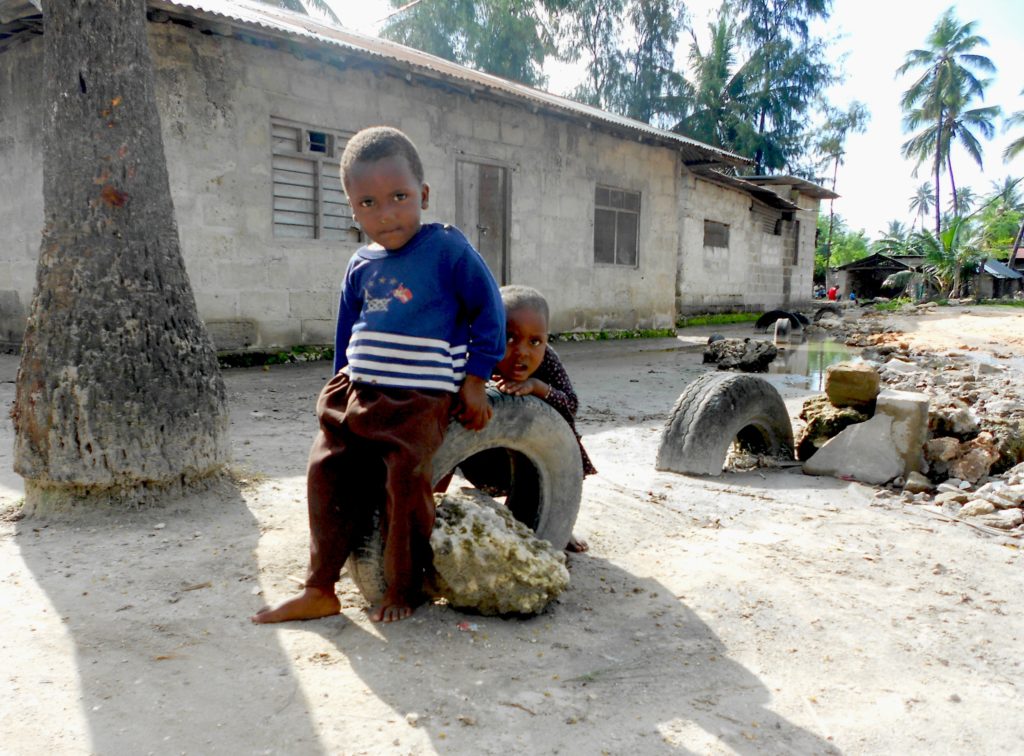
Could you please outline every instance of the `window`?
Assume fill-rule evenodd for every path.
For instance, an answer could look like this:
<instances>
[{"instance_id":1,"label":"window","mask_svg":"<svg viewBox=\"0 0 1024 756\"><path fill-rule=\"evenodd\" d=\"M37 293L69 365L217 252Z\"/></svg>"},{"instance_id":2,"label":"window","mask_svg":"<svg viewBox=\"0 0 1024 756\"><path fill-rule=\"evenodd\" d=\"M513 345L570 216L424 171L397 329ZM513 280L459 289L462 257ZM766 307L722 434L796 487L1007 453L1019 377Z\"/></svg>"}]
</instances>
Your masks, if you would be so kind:
<instances>
[{"instance_id":1,"label":"window","mask_svg":"<svg viewBox=\"0 0 1024 756\"><path fill-rule=\"evenodd\" d=\"M341 185L339 170L339 160L349 135L342 132L308 127L284 120L272 119L273 233L275 238L339 240L349 239L350 230L357 227Z\"/></svg>"},{"instance_id":2,"label":"window","mask_svg":"<svg viewBox=\"0 0 1024 756\"><path fill-rule=\"evenodd\" d=\"M709 220L704 220L704 247L715 247L728 248L729 244L729 225Z\"/></svg>"},{"instance_id":3,"label":"window","mask_svg":"<svg viewBox=\"0 0 1024 756\"><path fill-rule=\"evenodd\" d=\"M594 256L595 263L622 265L636 267L638 254L638 238L640 203L639 193L597 185L595 195Z\"/></svg>"}]
</instances>

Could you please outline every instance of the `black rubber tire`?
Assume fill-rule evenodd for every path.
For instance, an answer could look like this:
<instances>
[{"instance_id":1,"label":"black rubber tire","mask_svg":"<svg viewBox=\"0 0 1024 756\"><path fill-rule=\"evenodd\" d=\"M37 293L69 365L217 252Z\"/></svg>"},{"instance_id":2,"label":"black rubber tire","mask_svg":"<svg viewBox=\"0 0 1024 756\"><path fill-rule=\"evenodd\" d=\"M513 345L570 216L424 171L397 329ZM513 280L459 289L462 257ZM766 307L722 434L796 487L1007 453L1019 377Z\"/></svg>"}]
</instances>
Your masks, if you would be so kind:
<instances>
[{"instance_id":1,"label":"black rubber tire","mask_svg":"<svg viewBox=\"0 0 1024 756\"><path fill-rule=\"evenodd\" d=\"M760 316L754 325L755 330L759 332L767 332L768 328L777 320L784 318L789 320L793 330L802 328L807 318L795 313L779 309L769 311Z\"/></svg>"},{"instance_id":2,"label":"black rubber tire","mask_svg":"<svg viewBox=\"0 0 1024 756\"><path fill-rule=\"evenodd\" d=\"M488 395L494 411L491 421L482 431L469 431L454 420L449 425L443 444L435 456L433 466L433 481L435 485L463 461L483 450L508 449L513 485L505 503L517 518L559 549L569 542L580 506L583 474L579 445L570 427L556 410L536 397L516 397L489 390ZM372 603L379 602L387 588L383 575L383 547L380 528L380 511L373 516L373 526L354 548L346 564L350 575L364 597Z\"/></svg>"},{"instance_id":3,"label":"black rubber tire","mask_svg":"<svg viewBox=\"0 0 1024 756\"><path fill-rule=\"evenodd\" d=\"M841 308L836 305L825 305L818 308L813 317L814 322L816 323L827 314L833 315L840 318L843 316Z\"/></svg>"},{"instance_id":4,"label":"black rubber tire","mask_svg":"<svg viewBox=\"0 0 1024 756\"><path fill-rule=\"evenodd\" d=\"M794 440L791 420L781 396L773 386L762 378L747 374L727 374L713 372L702 375L687 385L674 406L663 430L655 469L685 474L720 475L730 446L736 440L742 449L764 455L793 459Z\"/></svg>"}]
</instances>

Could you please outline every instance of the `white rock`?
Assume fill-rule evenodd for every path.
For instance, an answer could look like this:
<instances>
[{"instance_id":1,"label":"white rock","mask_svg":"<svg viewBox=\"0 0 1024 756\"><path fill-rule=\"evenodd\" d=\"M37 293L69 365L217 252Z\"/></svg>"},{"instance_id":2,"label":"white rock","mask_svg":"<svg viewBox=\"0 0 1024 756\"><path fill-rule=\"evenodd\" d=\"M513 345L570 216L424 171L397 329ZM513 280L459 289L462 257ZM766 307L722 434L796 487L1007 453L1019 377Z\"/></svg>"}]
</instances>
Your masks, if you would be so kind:
<instances>
[{"instance_id":1,"label":"white rock","mask_svg":"<svg viewBox=\"0 0 1024 756\"><path fill-rule=\"evenodd\" d=\"M539 613L570 584L563 549L535 536L529 528L515 519L509 510L481 492L469 488L439 497L431 543L434 554L433 565L436 572L438 593L454 607L471 609L485 615Z\"/></svg>"}]
</instances>

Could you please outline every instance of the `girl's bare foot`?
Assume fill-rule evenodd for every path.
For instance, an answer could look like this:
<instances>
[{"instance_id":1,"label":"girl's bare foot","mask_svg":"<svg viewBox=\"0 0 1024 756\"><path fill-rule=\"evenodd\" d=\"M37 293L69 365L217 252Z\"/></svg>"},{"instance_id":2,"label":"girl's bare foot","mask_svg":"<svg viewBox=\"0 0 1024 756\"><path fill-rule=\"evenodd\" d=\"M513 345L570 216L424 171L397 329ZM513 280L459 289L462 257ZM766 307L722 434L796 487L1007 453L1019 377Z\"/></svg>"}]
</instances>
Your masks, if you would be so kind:
<instances>
[{"instance_id":1,"label":"girl's bare foot","mask_svg":"<svg viewBox=\"0 0 1024 756\"><path fill-rule=\"evenodd\" d=\"M327 590L311 587L305 587L302 593L273 607L264 607L251 618L252 622L259 624L273 623L286 621L315 619L338 614L340 610L340 602L333 590Z\"/></svg>"},{"instance_id":2,"label":"girl's bare foot","mask_svg":"<svg viewBox=\"0 0 1024 756\"><path fill-rule=\"evenodd\" d=\"M413 602L399 592L393 593L388 590L378 605L374 606L369 615L371 620L375 622L391 622L406 619L412 615L418 602Z\"/></svg>"},{"instance_id":3,"label":"girl's bare foot","mask_svg":"<svg viewBox=\"0 0 1024 756\"><path fill-rule=\"evenodd\" d=\"M581 553L589 550L589 546L586 541L578 538L573 534L565 548L566 552L577 553Z\"/></svg>"}]
</instances>

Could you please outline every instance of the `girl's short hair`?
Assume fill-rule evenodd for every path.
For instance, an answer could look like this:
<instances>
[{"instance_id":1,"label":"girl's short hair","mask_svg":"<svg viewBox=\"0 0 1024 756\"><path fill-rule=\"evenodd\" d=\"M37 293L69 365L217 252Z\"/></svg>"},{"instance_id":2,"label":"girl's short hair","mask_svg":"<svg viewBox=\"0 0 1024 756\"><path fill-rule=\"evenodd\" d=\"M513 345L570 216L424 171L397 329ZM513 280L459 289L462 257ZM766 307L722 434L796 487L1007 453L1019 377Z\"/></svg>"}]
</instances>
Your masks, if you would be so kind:
<instances>
[{"instance_id":1,"label":"girl's short hair","mask_svg":"<svg viewBox=\"0 0 1024 756\"><path fill-rule=\"evenodd\" d=\"M349 139L340 161L340 170L343 186L346 182L352 165L358 162L371 162L390 157L401 156L405 158L413 175L420 184L424 182L424 172L421 160L416 147L406 134L395 128L383 126L376 126L361 130Z\"/></svg>"},{"instance_id":2,"label":"girl's short hair","mask_svg":"<svg viewBox=\"0 0 1024 756\"><path fill-rule=\"evenodd\" d=\"M507 285L500 288L500 293L506 312L526 308L534 311L542 315L547 323L549 320L549 308L546 299L538 290L531 287L519 285Z\"/></svg>"}]
</instances>

